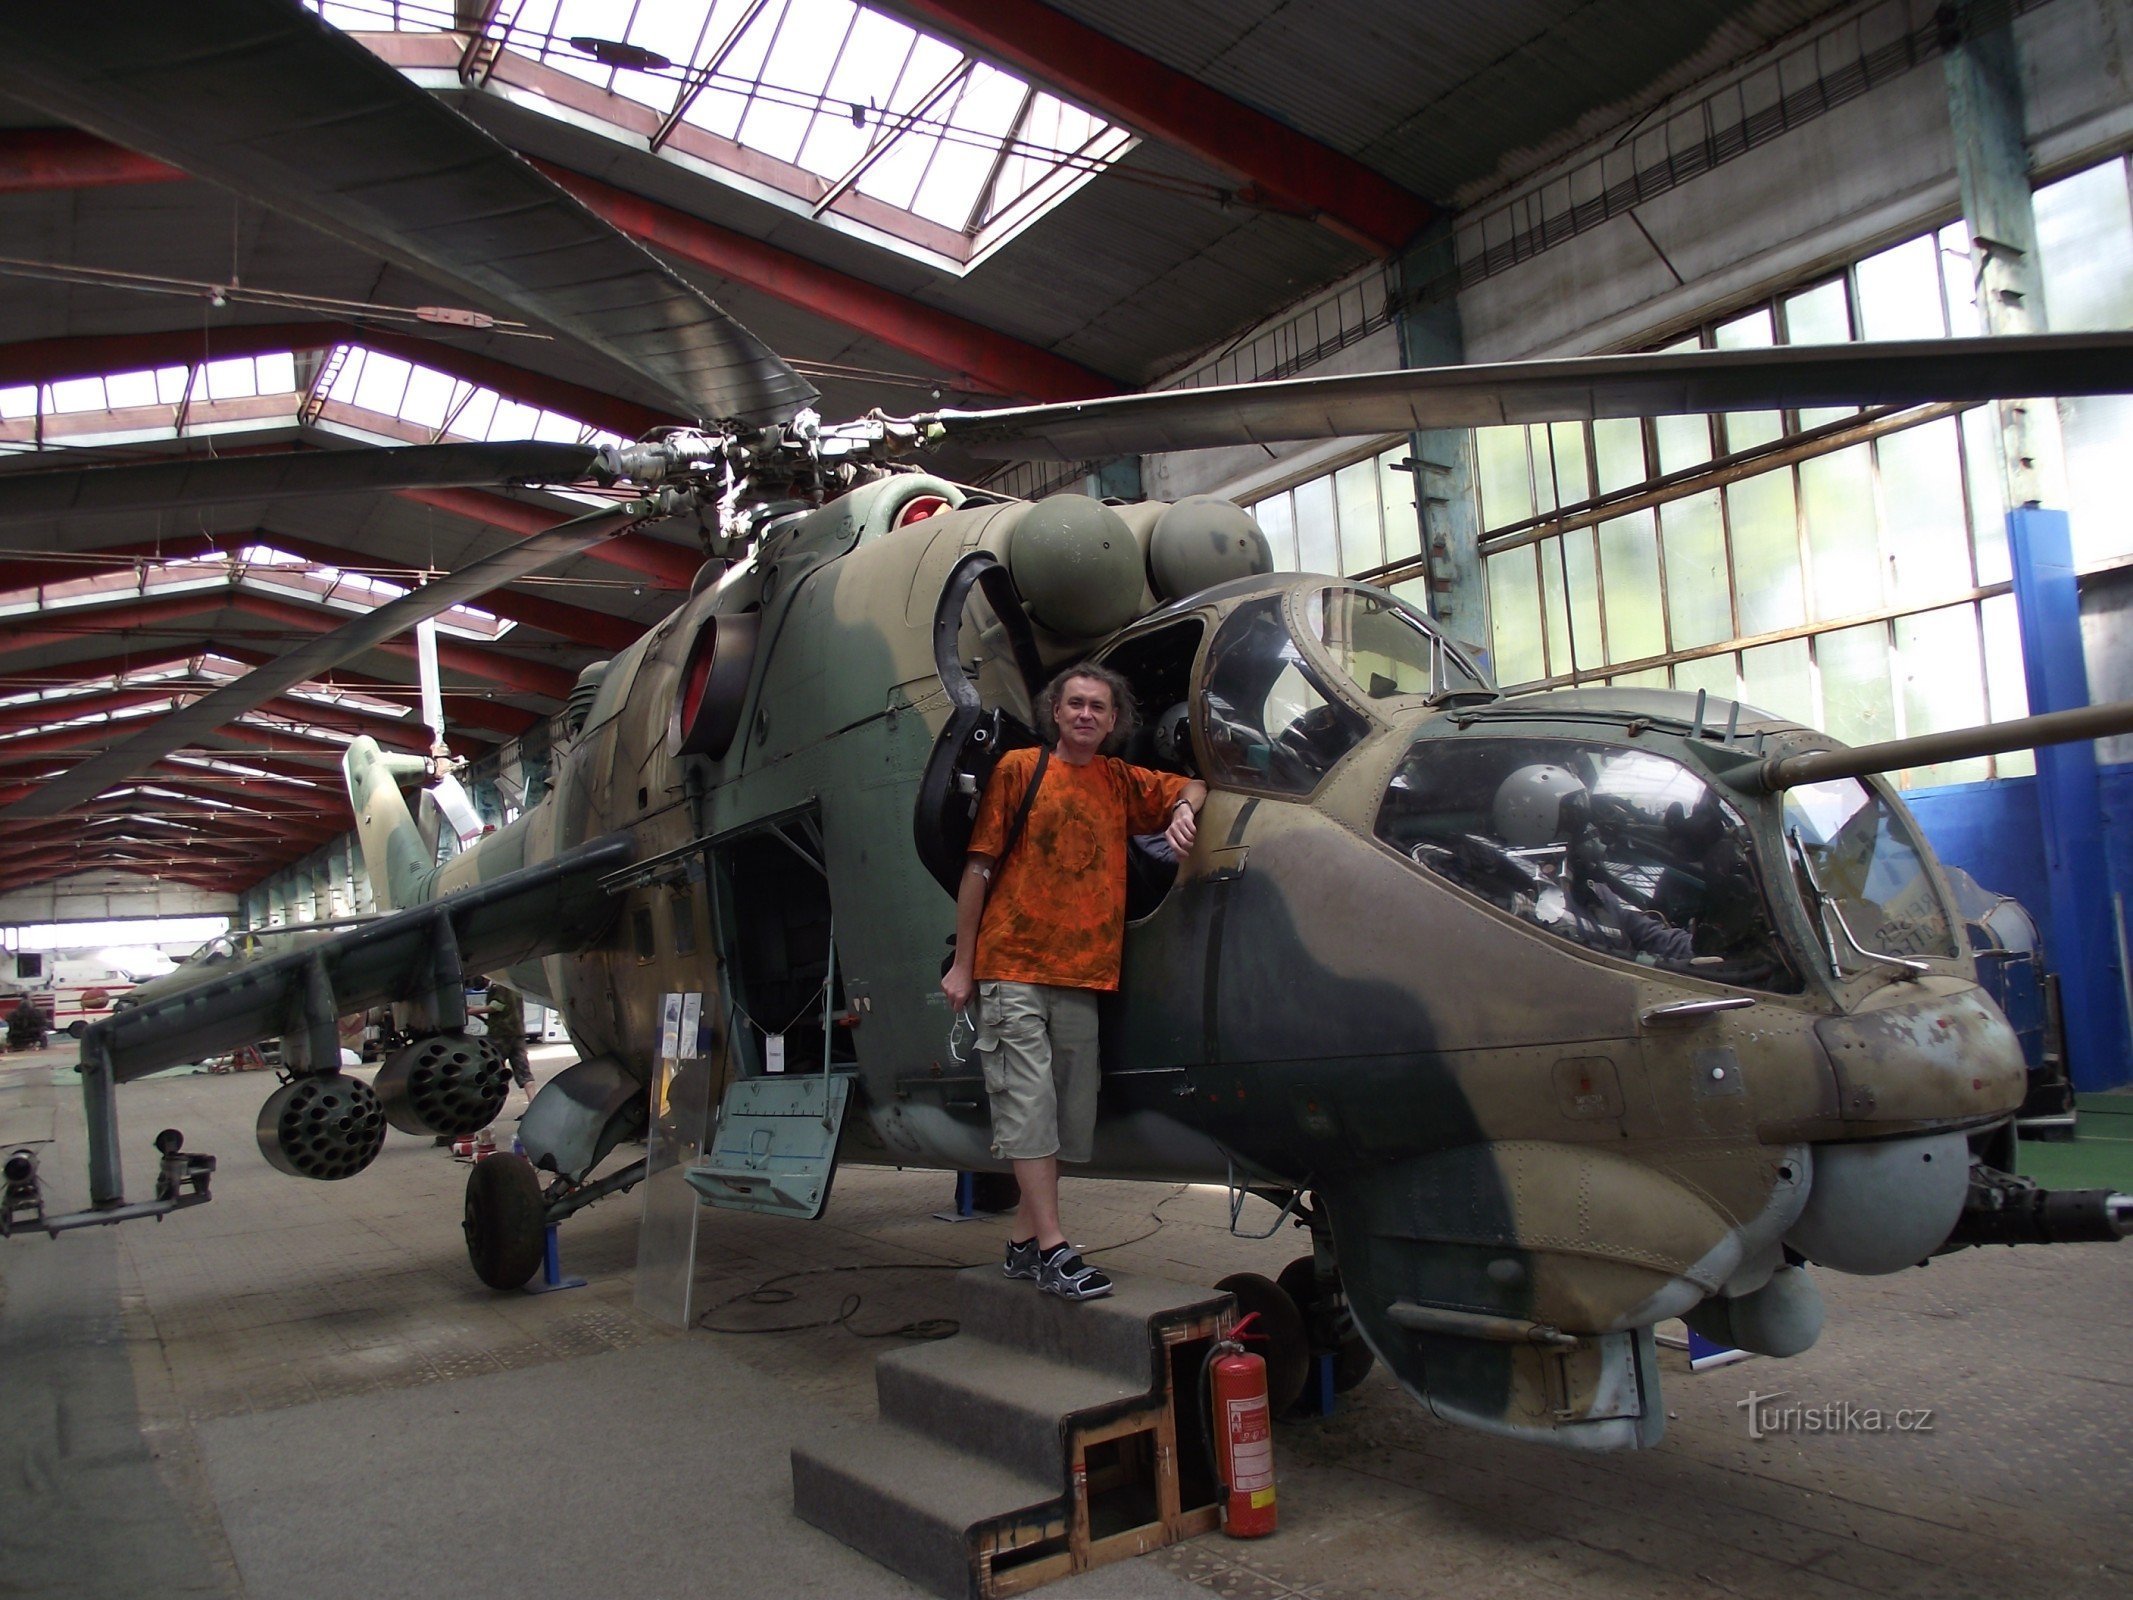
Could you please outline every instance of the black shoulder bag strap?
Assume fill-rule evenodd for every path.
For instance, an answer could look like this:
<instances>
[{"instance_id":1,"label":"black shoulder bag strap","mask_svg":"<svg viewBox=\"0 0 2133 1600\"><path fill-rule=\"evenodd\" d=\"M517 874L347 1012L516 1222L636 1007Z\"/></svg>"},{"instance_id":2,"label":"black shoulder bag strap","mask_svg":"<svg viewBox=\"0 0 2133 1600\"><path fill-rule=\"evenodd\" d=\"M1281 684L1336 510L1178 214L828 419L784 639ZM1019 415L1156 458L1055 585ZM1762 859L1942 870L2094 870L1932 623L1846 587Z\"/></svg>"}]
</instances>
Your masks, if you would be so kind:
<instances>
[{"instance_id":1,"label":"black shoulder bag strap","mask_svg":"<svg viewBox=\"0 0 2133 1600\"><path fill-rule=\"evenodd\" d=\"M999 856L994 860L995 876L1022 835L1042 781L1051 752L1051 746L1041 746L1032 777L1018 808L1008 827Z\"/></svg>"}]
</instances>

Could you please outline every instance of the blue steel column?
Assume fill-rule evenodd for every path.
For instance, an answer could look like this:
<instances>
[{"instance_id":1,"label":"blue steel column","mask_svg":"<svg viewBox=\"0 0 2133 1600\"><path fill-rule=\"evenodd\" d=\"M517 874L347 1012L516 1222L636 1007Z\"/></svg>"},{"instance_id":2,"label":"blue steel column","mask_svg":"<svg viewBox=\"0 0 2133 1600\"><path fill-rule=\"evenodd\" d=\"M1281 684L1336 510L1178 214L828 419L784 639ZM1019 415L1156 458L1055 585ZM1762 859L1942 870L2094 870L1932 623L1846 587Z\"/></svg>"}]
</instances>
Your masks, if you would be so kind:
<instances>
[{"instance_id":1,"label":"blue steel column","mask_svg":"<svg viewBox=\"0 0 2133 1600\"><path fill-rule=\"evenodd\" d=\"M2129 1078L2128 1019L2110 885L2094 744L2083 741L2036 751L2040 815L2051 902L2052 947L2046 953L2060 975L2070 1072L2076 1090L2093 1091L2121 1085ZM2025 505L2009 513L2007 524L2030 713L2074 709L2089 704L2076 575L2071 553L2068 517L2062 512Z\"/></svg>"},{"instance_id":2,"label":"blue steel column","mask_svg":"<svg viewBox=\"0 0 2133 1600\"><path fill-rule=\"evenodd\" d=\"M1944 70L1964 213L1971 238L1979 308L1989 334L2045 332L2047 319L2037 247L2018 52L2006 8L1963 3L1942 13L1948 33ZM2114 1086L2132 1077L2126 1008L2093 744L2082 742L2037 751L2039 811L2051 904L2049 959L2060 977L2071 1079L2080 1091ZM2031 713L2074 709L2089 704L2077 585L2066 514L2041 508L2048 488L2063 481L2063 452L2055 403L2008 401L1998 407L2010 554Z\"/></svg>"}]
</instances>

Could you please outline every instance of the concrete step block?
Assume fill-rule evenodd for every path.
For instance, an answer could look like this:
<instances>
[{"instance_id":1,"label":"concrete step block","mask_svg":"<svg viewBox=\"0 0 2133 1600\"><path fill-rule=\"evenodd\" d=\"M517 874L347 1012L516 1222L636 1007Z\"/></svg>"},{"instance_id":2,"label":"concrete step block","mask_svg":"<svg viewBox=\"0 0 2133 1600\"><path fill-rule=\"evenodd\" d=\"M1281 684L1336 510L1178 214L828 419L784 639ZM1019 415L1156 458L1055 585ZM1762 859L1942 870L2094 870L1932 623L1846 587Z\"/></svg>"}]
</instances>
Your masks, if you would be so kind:
<instances>
[{"instance_id":1,"label":"concrete step block","mask_svg":"<svg viewBox=\"0 0 2133 1600\"><path fill-rule=\"evenodd\" d=\"M1112 1274L1116 1286L1111 1296L1075 1303L1041 1292L1030 1281L1007 1279L996 1266L969 1269L956 1275L957 1313L962 1333L1048 1362L1110 1374L1146 1393L1162 1381L1157 1362L1159 1335L1163 1328L1215 1314L1229 1297L1213 1289L1137 1274Z\"/></svg>"},{"instance_id":2,"label":"concrete step block","mask_svg":"<svg viewBox=\"0 0 2133 1600\"><path fill-rule=\"evenodd\" d=\"M1063 1483L1066 1431L1070 1420L1090 1420L1149 1404L1146 1385L1127 1381L1112 1373L1070 1366L965 1334L951 1339L890 1351L878 1359L875 1376L882 1420L922 1432L950 1446L982 1456L1032 1478Z\"/></svg>"},{"instance_id":3,"label":"concrete step block","mask_svg":"<svg viewBox=\"0 0 2133 1600\"><path fill-rule=\"evenodd\" d=\"M1031 1547L1065 1540L1065 1502L1057 1471L1048 1480L1028 1476L950 1446L911 1429L880 1422L848 1425L792 1449L794 1509L800 1517L883 1565L949 1600L978 1595L981 1587L980 1542ZM989 1527L1000 1530L992 1541L980 1541L977 1535Z\"/></svg>"}]
</instances>

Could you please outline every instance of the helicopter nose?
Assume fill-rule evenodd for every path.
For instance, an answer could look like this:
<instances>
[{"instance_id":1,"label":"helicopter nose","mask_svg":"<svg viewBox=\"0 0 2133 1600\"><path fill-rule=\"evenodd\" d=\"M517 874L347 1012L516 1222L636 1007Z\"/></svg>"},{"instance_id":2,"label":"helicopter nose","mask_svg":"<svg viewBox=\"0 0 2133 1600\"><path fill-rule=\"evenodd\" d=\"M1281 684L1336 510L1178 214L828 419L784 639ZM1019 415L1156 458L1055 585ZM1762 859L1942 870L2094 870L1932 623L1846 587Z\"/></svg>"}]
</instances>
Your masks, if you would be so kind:
<instances>
[{"instance_id":1,"label":"helicopter nose","mask_svg":"<svg viewBox=\"0 0 2133 1600\"><path fill-rule=\"evenodd\" d=\"M1875 1136L1984 1121L2017 1110L2026 1093L2026 1069L2017 1038L2001 1013L1974 984L1952 979L1929 979L1881 989L1848 1014L1823 1019L1814 1030L1830 1062L1838 1092L1840 1115L1850 1131Z\"/></svg>"}]
</instances>

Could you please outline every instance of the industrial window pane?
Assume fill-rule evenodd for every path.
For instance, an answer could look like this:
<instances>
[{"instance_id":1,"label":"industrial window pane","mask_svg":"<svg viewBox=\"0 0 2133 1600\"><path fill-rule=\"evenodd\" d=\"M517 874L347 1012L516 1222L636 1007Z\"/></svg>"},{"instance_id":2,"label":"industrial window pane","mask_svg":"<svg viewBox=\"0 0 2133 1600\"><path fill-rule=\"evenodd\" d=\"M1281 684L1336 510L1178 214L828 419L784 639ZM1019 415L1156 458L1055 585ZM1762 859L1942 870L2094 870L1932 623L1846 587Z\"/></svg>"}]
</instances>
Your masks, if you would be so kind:
<instances>
[{"instance_id":1,"label":"industrial window pane","mask_svg":"<svg viewBox=\"0 0 2133 1600\"><path fill-rule=\"evenodd\" d=\"M2078 567L2093 566L2133 552L2133 519L2126 512L2133 499L2133 397L2111 395L2070 398L2061 403L2073 552Z\"/></svg>"},{"instance_id":2,"label":"industrial window pane","mask_svg":"<svg viewBox=\"0 0 2133 1600\"><path fill-rule=\"evenodd\" d=\"M154 374L148 370L106 376L105 385L109 406L114 410L151 406L156 403L156 387ZM292 385L283 385L284 390Z\"/></svg>"},{"instance_id":3,"label":"industrial window pane","mask_svg":"<svg viewBox=\"0 0 2133 1600\"><path fill-rule=\"evenodd\" d=\"M1411 445L1401 442L1377 457L1380 494L1383 506L1386 541L1386 561L1395 562L1418 558L1422 551L1422 532L1416 492L1416 477L1413 472L1400 469L1397 464L1410 458Z\"/></svg>"},{"instance_id":4,"label":"industrial window pane","mask_svg":"<svg viewBox=\"0 0 2133 1600\"><path fill-rule=\"evenodd\" d=\"M1339 573L1338 539L1332 478L1326 475L1299 485L1294 490L1299 567L1302 571L1333 574Z\"/></svg>"},{"instance_id":5,"label":"industrial window pane","mask_svg":"<svg viewBox=\"0 0 2133 1600\"><path fill-rule=\"evenodd\" d=\"M1734 635L1724 535L1717 490L1669 503L1660 509L1672 649L1681 650L1718 642Z\"/></svg>"},{"instance_id":6,"label":"industrial window pane","mask_svg":"<svg viewBox=\"0 0 2133 1600\"><path fill-rule=\"evenodd\" d=\"M1550 675L1566 674L1573 666L1572 629L1562 567L1562 537L1541 542L1535 547L1542 597L1547 646L1547 670Z\"/></svg>"},{"instance_id":7,"label":"industrial window pane","mask_svg":"<svg viewBox=\"0 0 2133 1600\"><path fill-rule=\"evenodd\" d=\"M274 353L258 356L256 360L258 391L262 394L284 394L294 392L296 385L293 355L286 353Z\"/></svg>"},{"instance_id":8,"label":"industrial window pane","mask_svg":"<svg viewBox=\"0 0 2133 1600\"><path fill-rule=\"evenodd\" d=\"M1611 685L1621 687L1648 687L1662 689L1669 688L1668 667L1656 666L1637 671L1618 674L1607 680Z\"/></svg>"},{"instance_id":9,"label":"industrial window pane","mask_svg":"<svg viewBox=\"0 0 2133 1600\"><path fill-rule=\"evenodd\" d=\"M1992 721L2010 720L2029 715L2029 709L2016 603L2012 594L1988 599L1980 606L1990 713ZM2028 749L2002 754L1993 758L1995 774L2000 777L2026 776L2035 773L2034 753Z\"/></svg>"},{"instance_id":10,"label":"industrial window pane","mask_svg":"<svg viewBox=\"0 0 2133 1600\"><path fill-rule=\"evenodd\" d=\"M1866 339L1874 341L1938 338L1944 335L1937 242L1932 235L1923 235L1860 261L1855 269L1861 322Z\"/></svg>"},{"instance_id":11,"label":"industrial window pane","mask_svg":"<svg viewBox=\"0 0 2133 1600\"><path fill-rule=\"evenodd\" d=\"M1298 571L1294 512L1291 497L1285 492L1252 505L1249 509L1269 541L1272 562L1275 570Z\"/></svg>"},{"instance_id":12,"label":"industrial window pane","mask_svg":"<svg viewBox=\"0 0 2133 1600\"><path fill-rule=\"evenodd\" d=\"M1965 605L1898 619L1895 625L1899 675L1903 690L1906 736L1970 727L1986 721L1975 607ZM1980 781L1989 775L1988 759L1980 757L1925 767L1899 775L1898 781L1907 788Z\"/></svg>"},{"instance_id":13,"label":"industrial window pane","mask_svg":"<svg viewBox=\"0 0 2133 1600\"><path fill-rule=\"evenodd\" d=\"M1742 700L1750 706L1812 726L1814 714L1808 643L1805 639L1781 641L1742 652Z\"/></svg>"},{"instance_id":14,"label":"industrial window pane","mask_svg":"<svg viewBox=\"0 0 2133 1600\"><path fill-rule=\"evenodd\" d=\"M1666 646L1660 593L1657 545L1651 511L1642 511L1602 523L1599 529L1609 660L1615 663L1664 653Z\"/></svg>"},{"instance_id":15,"label":"industrial window pane","mask_svg":"<svg viewBox=\"0 0 2133 1600\"><path fill-rule=\"evenodd\" d=\"M1333 476L1339 523L1340 572L1354 574L1380 565L1385 560L1377 492L1375 460L1364 460L1338 470Z\"/></svg>"},{"instance_id":16,"label":"industrial window pane","mask_svg":"<svg viewBox=\"0 0 2133 1600\"><path fill-rule=\"evenodd\" d=\"M1980 336L1985 330L1976 299L1975 274L1967 227L1959 221L1941 229L1936 243L1951 333L1957 337Z\"/></svg>"},{"instance_id":17,"label":"industrial window pane","mask_svg":"<svg viewBox=\"0 0 2133 1600\"><path fill-rule=\"evenodd\" d=\"M1556 553L1559 569L1566 574L1570 604L1569 621L1577 670L1588 673L1602 667L1607 661L1602 624L1595 530L1583 529L1563 536L1558 542Z\"/></svg>"},{"instance_id":18,"label":"industrial window pane","mask_svg":"<svg viewBox=\"0 0 2133 1600\"><path fill-rule=\"evenodd\" d=\"M1634 418L1601 420L1593 424L1598 493L1605 494L1642 482L1650 475L1647 465L1642 424Z\"/></svg>"},{"instance_id":19,"label":"industrial window pane","mask_svg":"<svg viewBox=\"0 0 2133 1600\"><path fill-rule=\"evenodd\" d=\"M1533 550L1524 548L1489 558L1487 562L1490 606L1490 626L1496 681L1507 686L1532 681L1542 676L1541 626Z\"/></svg>"},{"instance_id":20,"label":"industrial window pane","mask_svg":"<svg viewBox=\"0 0 2133 1600\"><path fill-rule=\"evenodd\" d=\"M1684 416L1662 416L1652 420L1657 443L1659 474L1666 475L1695 467L1709 460L1713 453L1711 439L1711 418L1701 414Z\"/></svg>"},{"instance_id":21,"label":"industrial window pane","mask_svg":"<svg viewBox=\"0 0 2133 1600\"><path fill-rule=\"evenodd\" d=\"M1739 695L1736 655L1730 653L1675 663L1673 670L1674 688L1691 693L1701 689L1711 697L1733 700ZM1723 716L1712 716L1707 719L1715 726L1723 726Z\"/></svg>"},{"instance_id":22,"label":"industrial window pane","mask_svg":"<svg viewBox=\"0 0 2133 1600\"><path fill-rule=\"evenodd\" d=\"M1842 279L1834 279L1815 287L1786 297L1781 302L1785 327L1785 342L1792 345L1805 345L1849 342L1852 338L1845 287Z\"/></svg>"},{"instance_id":23,"label":"industrial window pane","mask_svg":"<svg viewBox=\"0 0 2133 1600\"><path fill-rule=\"evenodd\" d=\"M1476 429L1476 473L1483 529L1493 529L1526 520L1534 514L1525 428L1519 426Z\"/></svg>"},{"instance_id":24,"label":"industrial window pane","mask_svg":"<svg viewBox=\"0 0 2133 1600\"><path fill-rule=\"evenodd\" d=\"M1558 508L1550 434L1548 426L1535 426L1528 430L1528 445L1533 465L1533 497L1535 514L1546 514Z\"/></svg>"},{"instance_id":25,"label":"industrial window pane","mask_svg":"<svg viewBox=\"0 0 2133 1600\"><path fill-rule=\"evenodd\" d=\"M1878 446L1884 520L1882 543L1891 605L1922 605L1953 597L1973 586L1954 419L1944 419L1880 438Z\"/></svg>"},{"instance_id":26,"label":"industrial window pane","mask_svg":"<svg viewBox=\"0 0 2133 1600\"><path fill-rule=\"evenodd\" d=\"M1887 624L1879 622L1819 635L1814 644L1822 691L1821 725L1834 736L1854 746L1895 737L1893 686L1890 677Z\"/></svg>"},{"instance_id":27,"label":"industrial window pane","mask_svg":"<svg viewBox=\"0 0 2133 1600\"><path fill-rule=\"evenodd\" d=\"M1863 444L1801 463L1799 478L1813 579L1813 608L1816 618L1835 618L1880 609L1883 599L1869 447Z\"/></svg>"},{"instance_id":28,"label":"industrial window pane","mask_svg":"<svg viewBox=\"0 0 2133 1600\"><path fill-rule=\"evenodd\" d=\"M2003 582L2012 578L2005 530L2002 449L1996 408L1987 404L1965 412L1958 418L1970 506L1970 517L1975 568L1979 584Z\"/></svg>"},{"instance_id":29,"label":"industrial window pane","mask_svg":"<svg viewBox=\"0 0 2133 1600\"><path fill-rule=\"evenodd\" d=\"M1741 635L1751 636L1796 626L1805 620L1793 478L1789 470L1780 469L1731 485L1725 492L1731 532L1736 594Z\"/></svg>"},{"instance_id":30,"label":"industrial window pane","mask_svg":"<svg viewBox=\"0 0 2133 1600\"><path fill-rule=\"evenodd\" d=\"M1575 422L1553 424L1547 430L1553 455L1557 505L1576 504L1592 498L1590 467L1584 424Z\"/></svg>"},{"instance_id":31,"label":"industrial window pane","mask_svg":"<svg viewBox=\"0 0 2133 1600\"><path fill-rule=\"evenodd\" d=\"M2133 328L2133 210L2129 201L2124 161L2117 158L2034 191L2035 216L2049 327L2056 332Z\"/></svg>"},{"instance_id":32,"label":"industrial window pane","mask_svg":"<svg viewBox=\"0 0 2133 1600\"><path fill-rule=\"evenodd\" d=\"M1782 413L1773 411L1727 413L1723 418L1724 447L1729 453L1749 449L1779 438L1783 432ZM1771 347L1775 342L1775 325L1771 311L1765 307L1718 325L1714 330L1713 341L1715 348L1726 350Z\"/></svg>"}]
</instances>

